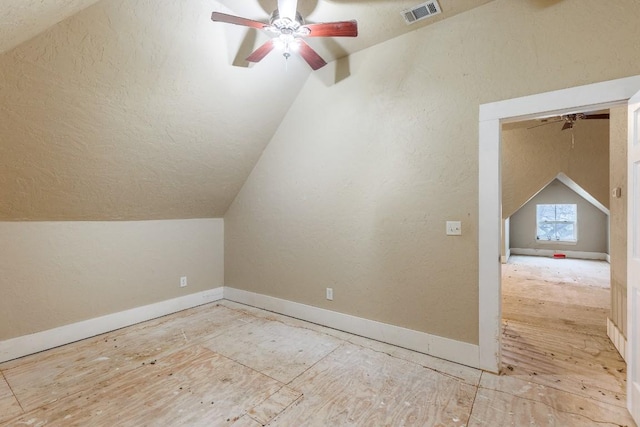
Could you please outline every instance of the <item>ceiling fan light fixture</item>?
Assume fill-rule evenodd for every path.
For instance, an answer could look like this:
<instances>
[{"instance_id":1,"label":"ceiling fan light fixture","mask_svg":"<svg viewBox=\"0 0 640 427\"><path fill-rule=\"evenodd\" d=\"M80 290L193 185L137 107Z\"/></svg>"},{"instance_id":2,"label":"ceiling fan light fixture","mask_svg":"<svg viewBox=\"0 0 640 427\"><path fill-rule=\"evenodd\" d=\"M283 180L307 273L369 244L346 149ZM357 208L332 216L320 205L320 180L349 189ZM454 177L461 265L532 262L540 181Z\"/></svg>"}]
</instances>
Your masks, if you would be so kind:
<instances>
[{"instance_id":1,"label":"ceiling fan light fixture","mask_svg":"<svg viewBox=\"0 0 640 427\"><path fill-rule=\"evenodd\" d=\"M288 59L291 55L292 52L296 54L299 50L299 43L297 38L290 34L281 34L273 39L275 48L281 51L285 59Z\"/></svg>"}]
</instances>

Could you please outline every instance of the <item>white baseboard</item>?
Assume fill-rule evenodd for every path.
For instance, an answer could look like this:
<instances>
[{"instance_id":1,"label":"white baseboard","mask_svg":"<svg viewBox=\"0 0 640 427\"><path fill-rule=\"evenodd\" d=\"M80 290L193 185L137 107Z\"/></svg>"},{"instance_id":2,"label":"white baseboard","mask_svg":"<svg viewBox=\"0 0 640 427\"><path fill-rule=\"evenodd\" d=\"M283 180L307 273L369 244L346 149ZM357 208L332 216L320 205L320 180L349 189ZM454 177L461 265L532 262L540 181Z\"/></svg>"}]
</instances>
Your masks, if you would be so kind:
<instances>
[{"instance_id":1,"label":"white baseboard","mask_svg":"<svg viewBox=\"0 0 640 427\"><path fill-rule=\"evenodd\" d=\"M252 306L307 321L372 339L395 345L475 368L479 368L480 363L479 346L392 325L290 301L237 289L229 287L224 287L224 299Z\"/></svg>"},{"instance_id":2,"label":"white baseboard","mask_svg":"<svg viewBox=\"0 0 640 427\"><path fill-rule=\"evenodd\" d=\"M604 253L591 252L558 250L548 249L517 248L510 248L511 255L523 255L534 256L553 257L555 253L562 253L568 258L595 260L607 260L608 254Z\"/></svg>"},{"instance_id":3,"label":"white baseboard","mask_svg":"<svg viewBox=\"0 0 640 427\"><path fill-rule=\"evenodd\" d=\"M500 259L502 264L504 264L508 263L508 260L511 254L510 248L507 248L505 251L505 255L501 255Z\"/></svg>"},{"instance_id":4,"label":"white baseboard","mask_svg":"<svg viewBox=\"0 0 640 427\"><path fill-rule=\"evenodd\" d=\"M479 346L388 324L272 297L227 287L210 290L99 317L27 335L0 341L0 363L60 346L173 313L225 298L234 301L358 335L406 348L475 368L479 368Z\"/></svg>"},{"instance_id":5,"label":"white baseboard","mask_svg":"<svg viewBox=\"0 0 640 427\"><path fill-rule=\"evenodd\" d=\"M166 315L222 299L223 295L223 287L217 288L172 299L83 321L32 334L0 341L0 363L77 341Z\"/></svg>"},{"instance_id":6,"label":"white baseboard","mask_svg":"<svg viewBox=\"0 0 640 427\"><path fill-rule=\"evenodd\" d=\"M626 352L627 348L627 340L618 328L611 319L607 318L607 334L610 339L624 360L627 361L627 356Z\"/></svg>"}]
</instances>

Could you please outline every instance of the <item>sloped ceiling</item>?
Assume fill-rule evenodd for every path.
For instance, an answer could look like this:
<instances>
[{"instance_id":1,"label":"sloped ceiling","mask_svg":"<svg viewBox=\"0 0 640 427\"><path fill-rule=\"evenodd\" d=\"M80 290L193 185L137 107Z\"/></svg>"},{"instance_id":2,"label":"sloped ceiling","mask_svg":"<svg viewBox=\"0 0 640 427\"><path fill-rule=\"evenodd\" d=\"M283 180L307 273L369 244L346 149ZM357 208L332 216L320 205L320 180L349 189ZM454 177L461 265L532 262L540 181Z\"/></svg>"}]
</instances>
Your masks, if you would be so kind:
<instances>
[{"instance_id":1,"label":"sloped ceiling","mask_svg":"<svg viewBox=\"0 0 640 427\"><path fill-rule=\"evenodd\" d=\"M2 15L0 19L0 53L5 52L23 42L28 40L50 27L97 2L97 0L3 0L1 5Z\"/></svg>"},{"instance_id":2,"label":"sloped ceiling","mask_svg":"<svg viewBox=\"0 0 640 427\"><path fill-rule=\"evenodd\" d=\"M186 218L223 216L311 71L298 59L291 59L286 67L281 56L273 54L251 68L242 58L243 51L255 48L265 36L257 31L209 21L212 9L263 20L268 16L270 1L156 0L13 1L3 2L3 15L0 19L0 129L0 220L93 220ZM418 1L300 1L299 8L311 23L354 18L359 20L360 38L349 40L320 40L313 46L329 61L430 23L407 27L398 12ZM490 0L440 0L445 13L441 19L485 3ZM317 120L322 111L309 111L309 120Z\"/></svg>"}]
</instances>

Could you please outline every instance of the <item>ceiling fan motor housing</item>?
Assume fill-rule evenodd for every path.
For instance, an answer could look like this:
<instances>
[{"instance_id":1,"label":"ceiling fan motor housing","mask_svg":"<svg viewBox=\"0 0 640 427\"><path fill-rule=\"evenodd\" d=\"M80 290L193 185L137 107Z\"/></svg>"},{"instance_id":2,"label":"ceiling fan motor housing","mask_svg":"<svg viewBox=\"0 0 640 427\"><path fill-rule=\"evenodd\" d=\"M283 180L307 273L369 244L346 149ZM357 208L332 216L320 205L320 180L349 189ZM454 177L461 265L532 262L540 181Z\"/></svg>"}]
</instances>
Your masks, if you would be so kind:
<instances>
[{"instance_id":1,"label":"ceiling fan motor housing","mask_svg":"<svg viewBox=\"0 0 640 427\"><path fill-rule=\"evenodd\" d=\"M280 14L278 8L272 12L269 20L270 24L280 30L284 29L288 29L294 32L301 26L306 24L302 15L298 12L296 12L295 22L287 18L280 18Z\"/></svg>"}]
</instances>

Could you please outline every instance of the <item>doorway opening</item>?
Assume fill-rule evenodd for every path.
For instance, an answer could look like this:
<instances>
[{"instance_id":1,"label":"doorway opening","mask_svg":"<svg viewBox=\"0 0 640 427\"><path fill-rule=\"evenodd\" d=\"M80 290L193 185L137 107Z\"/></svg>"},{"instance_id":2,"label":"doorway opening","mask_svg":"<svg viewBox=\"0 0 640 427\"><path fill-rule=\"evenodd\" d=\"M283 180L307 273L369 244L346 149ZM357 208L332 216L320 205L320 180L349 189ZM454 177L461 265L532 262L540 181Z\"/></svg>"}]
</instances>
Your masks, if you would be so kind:
<instances>
[{"instance_id":1,"label":"doorway opening","mask_svg":"<svg viewBox=\"0 0 640 427\"><path fill-rule=\"evenodd\" d=\"M575 396L597 401L610 410L618 411L625 406L626 382L626 364L607 335L607 323L612 306L609 254L621 255L620 251L610 252L610 206L614 204L616 217L626 217L620 208L623 202L610 198L610 182L615 182L609 168L623 168L627 159L609 153L627 145L626 138L617 137L626 130L625 116L627 108L616 108L614 112L614 126L620 127L619 132L610 132L610 110L573 112L560 115L504 124L501 135L501 180L503 221L502 236L502 362L501 371L515 382L521 381L554 388L559 399ZM624 258L614 266L627 271ZM616 249L625 243L618 241L619 232L615 237ZM613 228L622 224L618 219Z\"/></svg>"},{"instance_id":2,"label":"doorway opening","mask_svg":"<svg viewBox=\"0 0 640 427\"><path fill-rule=\"evenodd\" d=\"M499 372L501 365L501 325L502 315L501 292L501 238L502 198L500 153L501 155L501 128L503 123L520 121L537 118L546 115L561 115L576 111L597 111L626 103L640 88L640 76L626 78L481 105L479 121L479 311L479 351L480 367L486 371Z\"/></svg>"},{"instance_id":3,"label":"doorway opening","mask_svg":"<svg viewBox=\"0 0 640 427\"><path fill-rule=\"evenodd\" d=\"M479 290L479 366L484 370L499 372L502 360L501 351L501 325L502 319L501 284L501 239L502 197L500 156L501 152L501 128L504 123L533 119L545 115L557 115L568 114L572 111L593 111L628 104L628 146L627 161L628 169L625 173L630 194L637 194L638 186L639 143L640 103L640 76L625 78L481 105L479 111L479 225L478 230ZM640 298L636 298L640 293L636 274L638 270L636 241L638 225L637 208L634 196L630 196L625 219L628 226L627 278L625 295L630 296L627 304L623 305L628 346L626 351L627 369L627 407L636 420L640 420L640 362L636 345L640 324L636 321L640 316Z\"/></svg>"}]
</instances>

